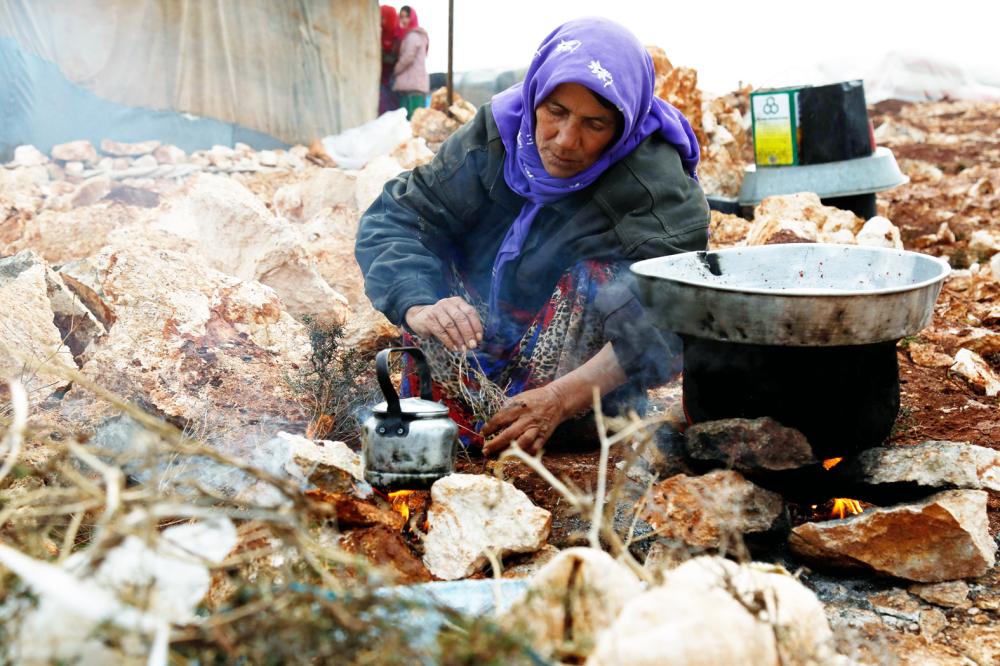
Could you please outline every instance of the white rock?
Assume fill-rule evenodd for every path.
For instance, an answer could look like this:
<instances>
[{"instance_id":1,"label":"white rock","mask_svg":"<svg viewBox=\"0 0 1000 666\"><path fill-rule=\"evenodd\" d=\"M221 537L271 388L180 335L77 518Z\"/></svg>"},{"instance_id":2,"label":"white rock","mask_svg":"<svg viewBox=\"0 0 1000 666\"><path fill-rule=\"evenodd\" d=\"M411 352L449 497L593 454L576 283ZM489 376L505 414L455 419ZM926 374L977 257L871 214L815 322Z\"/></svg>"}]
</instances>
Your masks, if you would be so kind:
<instances>
[{"instance_id":1,"label":"white rock","mask_svg":"<svg viewBox=\"0 0 1000 666\"><path fill-rule=\"evenodd\" d=\"M232 179L206 174L195 177L185 195L167 202L152 226L189 240L211 267L244 280L255 280L274 288L291 314L315 316L319 322L342 325L348 318L347 300L323 280L304 249L301 238L287 221L273 216L263 203L246 188Z\"/></svg>"},{"instance_id":2,"label":"white rock","mask_svg":"<svg viewBox=\"0 0 1000 666\"><path fill-rule=\"evenodd\" d=\"M145 154L134 160L131 165L134 168L156 168L159 164L156 158L150 154Z\"/></svg>"},{"instance_id":3,"label":"white rock","mask_svg":"<svg viewBox=\"0 0 1000 666\"><path fill-rule=\"evenodd\" d=\"M969 248L970 250L986 257L991 257L1000 251L1000 234L990 230L983 229L972 232L969 242Z\"/></svg>"},{"instance_id":4,"label":"white rock","mask_svg":"<svg viewBox=\"0 0 1000 666\"><path fill-rule=\"evenodd\" d=\"M346 205L353 209L355 205L355 190L357 186L358 177L356 172L349 172L339 169L326 168L314 171L310 178L281 188L276 191L273 201L275 210L287 219L298 222L307 222L313 219L316 215L339 205Z\"/></svg>"},{"instance_id":5,"label":"white rock","mask_svg":"<svg viewBox=\"0 0 1000 666\"><path fill-rule=\"evenodd\" d=\"M8 637L13 639L8 657L16 655L18 663L28 664L62 662L82 664L125 663L144 660L156 635L169 630L170 624L185 624L196 620L195 608L211 587L211 573L207 566L220 564L237 543L237 529L227 517L173 526L163 530L152 545L133 535L98 558L95 568L86 551L72 555L59 566L28 558L6 546L0 546L0 561L19 576L37 598L37 602L9 622L5 629L12 630ZM103 641L113 635L123 652L108 649ZM122 652L131 659L122 662Z\"/></svg>"},{"instance_id":6,"label":"white rock","mask_svg":"<svg viewBox=\"0 0 1000 666\"><path fill-rule=\"evenodd\" d=\"M31 144L16 146L14 153L14 158L11 164L18 167L25 167L42 166L49 162L49 158Z\"/></svg>"},{"instance_id":7,"label":"white rock","mask_svg":"<svg viewBox=\"0 0 1000 666\"><path fill-rule=\"evenodd\" d=\"M395 158L384 155L371 159L358 174L358 180L356 188L356 205L358 210L363 211L367 210L380 195L387 181L391 180L405 170L403 166Z\"/></svg>"},{"instance_id":8,"label":"white rock","mask_svg":"<svg viewBox=\"0 0 1000 666\"><path fill-rule=\"evenodd\" d=\"M842 244L851 245L858 244L855 236L849 229L839 229L831 233L823 232L819 233L819 242L831 244Z\"/></svg>"},{"instance_id":9,"label":"white rock","mask_svg":"<svg viewBox=\"0 0 1000 666\"><path fill-rule=\"evenodd\" d=\"M990 260L989 266L994 280L1000 281L1000 254L995 254Z\"/></svg>"},{"instance_id":10,"label":"white rock","mask_svg":"<svg viewBox=\"0 0 1000 666\"><path fill-rule=\"evenodd\" d=\"M162 143L158 140L150 140L141 142L129 143L116 142L108 139L103 139L100 144L101 151L109 155L120 157L136 157L149 154L155 151Z\"/></svg>"},{"instance_id":11,"label":"white rock","mask_svg":"<svg viewBox=\"0 0 1000 666\"><path fill-rule=\"evenodd\" d=\"M819 238L819 229L814 221L799 219L782 219L775 217L762 217L754 220L747 237L746 244L750 246L763 245L777 243L802 242L817 242Z\"/></svg>"},{"instance_id":12,"label":"white rock","mask_svg":"<svg viewBox=\"0 0 1000 666\"><path fill-rule=\"evenodd\" d=\"M70 177L81 177L86 168L83 163L79 161L72 161L65 164L65 174Z\"/></svg>"},{"instance_id":13,"label":"white rock","mask_svg":"<svg viewBox=\"0 0 1000 666\"><path fill-rule=\"evenodd\" d=\"M903 248L899 229L888 219L879 215L868 220L856 235L857 245L898 249Z\"/></svg>"},{"instance_id":14,"label":"white rock","mask_svg":"<svg viewBox=\"0 0 1000 666\"><path fill-rule=\"evenodd\" d=\"M306 166L306 160L301 156L295 153L289 151L280 155L279 160L279 167L282 168L294 171L302 171Z\"/></svg>"},{"instance_id":15,"label":"white rock","mask_svg":"<svg viewBox=\"0 0 1000 666\"><path fill-rule=\"evenodd\" d=\"M296 435L285 432L279 432L275 437L291 448L292 460L308 477L312 471L322 466L332 467L346 472L359 481L364 481L362 462L360 455L351 450L344 442L324 440L314 441L300 435Z\"/></svg>"},{"instance_id":16,"label":"white rock","mask_svg":"<svg viewBox=\"0 0 1000 666\"><path fill-rule=\"evenodd\" d=\"M57 145L52 148L51 154L53 159L68 162L81 162L96 163L98 158L97 152L93 145L87 140L81 140Z\"/></svg>"},{"instance_id":17,"label":"white rock","mask_svg":"<svg viewBox=\"0 0 1000 666\"><path fill-rule=\"evenodd\" d=\"M741 565L716 557L699 557L685 563L669 573L664 584L653 588L627 603L615 621L601 636L586 666L661 666L708 666L718 664L752 664L756 666L845 666L851 662L836 653L833 635L821 604L816 596L779 567L757 564Z\"/></svg>"},{"instance_id":18,"label":"white rock","mask_svg":"<svg viewBox=\"0 0 1000 666\"><path fill-rule=\"evenodd\" d=\"M269 150L265 150L260 152L257 156L259 164L263 166L274 167L278 166L278 155L273 151Z\"/></svg>"},{"instance_id":19,"label":"white rock","mask_svg":"<svg viewBox=\"0 0 1000 666\"><path fill-rule=\"evenodd\" d=\"M990 397L1000 394L1000 376L997 375L980 355L966 348L962 348L955 354L955 362L949 370L967 379L972 384L980 388Z\"/></svg>"},{"instance_id":20,"label":"white rock","mask_svg":"<svg viewBox=\"0 0 1000 666\"><path fill-rule=\"evenodd\" d=\"M311 348L306 330L284 310L274 291L256 282L243 281L208 268L203 259L193 254L180 254L136 244L123 247L108 246L91 258L61 267L60 274L68 285L108 328L108 336L90 347L81 373L128 400L141 401L166 417L218 428L238 443L234 453L250 459L253 449L263 443L261 423L284 419L296 421L302 418L302 406L286 379L306 363ZM89 425L106 417L99 407L92 407L88 391L72 389L63 402L69 418Z\"/></svg>"},{"instance_id":21,"label":"white rock","mask_svg":"<svg viewBox=\"0 0 1000 666\"><path fill-rule=\"evenodd\" d=\"M71 198L71 204L74 208L92 205L109 194L112 188L112 183L111 179L105 176L97 176L81 183Z\"/></svg>"},{"instance_id":22,"label":"white rock","mask_svg":"<svg viewBox=\"0 0 1000 666\"><path fill-rule=\"evenodd\" d=\"M77 370L71 351L63 341L63 335L54 323L55 316L49 294L48 266L30 250L0 260L0 349L0 383L12 378L20 379L32 401L38 401L53 391L66 387L70 382L61 372ZM52 371L38 369L43 365L51 366Z\"/></svg>"},{"instance_id":23,"label":"white rock","mask_svg":"<svg viewBox=\"0 0 1000 666\"><path fill-rule=\"evenodd\" d=\"M511 484L490 476L467 474L453 474L436 481L431 488L431 506L428 513L428 533L424 543L424 563L436 577L446 580L455 580L469 576L485 567L488 561L486 551L491 551L499 558L507 554L532 552L544 545L551 527L551 513L535 506L526 495Z\"/></svg>"},{"instance_id":24,"label":"white rock","mask_svg":"<svg viewBox=\"0 0 1000 666\"><path fill-rule=\"evenodd\" d=\"M1000 492L1000 451L966 442L936 441L931 440L911 446L878 447L862 451L849 465L847 472L851 481L859 484L874 485L900 483L914 484L930 489L956 488L965 489L985 489Z\"/></svg>"},{"instance_id":25,"label":"white rock","mask_svg":"<svg viewBox=\"0 0 1000 666\"><path fill-rule=\"evenodd\" d=\"M153 154L158 164L176 165L186 162L187 157L186 152L174 145L168 144L156 148Z\"/></svg>"},{"instance_id":26,"label":"white rock","mask_svg":"<svg viewBox=\"0 0 1000 666\"><path fill-rule=\"evenodd\" d=\"M642 592L642 585L634 573L603 551L579 547L562 551L531 578L525 595L511 606L500 620L500 624L514 635L523 636L543 658L565 660L569 656L585 658L593 648L597 635L612 623L626 603Z\"/></svg>"},{"instance_id":27,"label":"white rock","mask_svg":"<svg viewBox=\"0 0 1000 666\"><path fill-rule=\"evenodd\" d=\"M399 145L390 155L400 163L403 168L410 170L427 163L433 160L434 154L426 144L426 140L422 137L411 137Z\"/></svg>"}]
</instances>

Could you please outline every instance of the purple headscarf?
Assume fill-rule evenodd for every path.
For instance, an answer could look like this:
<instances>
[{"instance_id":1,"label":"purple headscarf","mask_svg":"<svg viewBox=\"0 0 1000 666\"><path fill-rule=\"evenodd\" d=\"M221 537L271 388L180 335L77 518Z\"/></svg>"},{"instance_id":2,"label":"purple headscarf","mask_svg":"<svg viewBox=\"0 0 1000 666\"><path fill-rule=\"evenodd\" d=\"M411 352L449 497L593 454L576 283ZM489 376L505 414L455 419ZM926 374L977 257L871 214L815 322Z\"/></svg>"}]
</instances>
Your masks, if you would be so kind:
<instances>
[{"instance_id":1,"label":"purple headscarf","mask_svg":"<svg viewBox=\"0 0 1000 666\"><path fill-rule=\"evenodd\" d=\"M490 319L493 326L497 317L497 296L504 266L519 255L534 219L541 208L595 182L608 168L632 152L644 139L656 133L676 148L686 171L694 178L699 156L699 146L690 124L675 107L654 96L654 71L651 57L635 36L621 25L603 18L582 18L565 23L547 36L539 47L523 81L492 97L492 109L505 149L504 178L511 190L527 200L501 244L493 265L490 294ZM590 167L570 178L556 178L546 172L534 142L536 107L563 82L581 84L615 105L625 120L620 138Z\"/></svg>"}]
</instances>

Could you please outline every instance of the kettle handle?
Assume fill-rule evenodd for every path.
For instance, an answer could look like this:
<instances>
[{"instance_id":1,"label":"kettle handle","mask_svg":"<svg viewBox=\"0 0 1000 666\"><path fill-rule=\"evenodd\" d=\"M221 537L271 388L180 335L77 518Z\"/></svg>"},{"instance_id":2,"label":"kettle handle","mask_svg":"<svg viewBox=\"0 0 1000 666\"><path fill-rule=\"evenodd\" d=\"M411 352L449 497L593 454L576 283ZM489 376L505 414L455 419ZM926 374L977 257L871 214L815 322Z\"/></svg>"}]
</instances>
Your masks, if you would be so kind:
<instances>
[{"instance_id":1,"label":"kettle handle","mask_svg":"<svg viewBox=\"0 0 1000 666\"><path fill-rule=\"evenodd\" d=\"M401 411L398 393L391 382L388 362L391 354L396 352L409 354L415 361L419 377L421 398L433 402L432 380L429 366L425 355L421 349L412 346L410 347L395 347L382 350L376 355L376 372L379 385L386 400L388 414L397 417L401 415Z\"/></svg>"}]
</instances>

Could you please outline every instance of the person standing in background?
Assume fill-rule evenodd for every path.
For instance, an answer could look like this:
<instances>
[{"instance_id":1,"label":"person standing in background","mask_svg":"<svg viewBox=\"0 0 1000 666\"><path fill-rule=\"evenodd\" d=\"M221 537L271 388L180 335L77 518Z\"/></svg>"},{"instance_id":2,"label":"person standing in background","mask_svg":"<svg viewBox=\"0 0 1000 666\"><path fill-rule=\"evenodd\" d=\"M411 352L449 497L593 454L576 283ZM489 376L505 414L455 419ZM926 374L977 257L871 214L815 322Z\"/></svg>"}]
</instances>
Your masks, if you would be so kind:
<instances>
[{"instance_id":1,"label":"person standing in background","mask_svg":"<svg viewBox=\"0 0 1000 666\"><path fill-rule=\"evenodd\" d=\"M396 8L383 4L380 8L381 14L381 51L382 61L380 81L380 89L378 115L400 107L398 98L392 87L393 71L399 56L399 22Z\"/></svg>"},{"instance_id":2,"label":"person standing in background","mask_svg":"<svg viewBox=\"0 0 1000 666\"><path fill-rule=\"evenodd\" d=\"M403 6L399 12L399 57L394 68L395 79L391 88L399 95L399 104L407 110L407 118L411 119L415 109L424 106L429 90L429 77L426 67L426 60L429 44L428 33L419 25L416 13L410 6Z\"/></svg>"}]
</instances>

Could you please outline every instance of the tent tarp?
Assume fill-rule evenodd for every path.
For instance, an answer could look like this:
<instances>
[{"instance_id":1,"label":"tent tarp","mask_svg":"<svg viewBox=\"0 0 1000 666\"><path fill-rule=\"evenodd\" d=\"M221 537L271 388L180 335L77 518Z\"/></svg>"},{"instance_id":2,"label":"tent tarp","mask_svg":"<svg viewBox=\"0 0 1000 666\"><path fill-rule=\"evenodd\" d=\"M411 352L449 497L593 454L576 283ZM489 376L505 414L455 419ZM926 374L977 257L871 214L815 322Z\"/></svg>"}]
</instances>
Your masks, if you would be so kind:
<instances>
[{"instance_id":1,"label":"tent tarp","mask_svg":"<svg viewBox=\"0 0 1000 666\"><path fill-rule=\"evenodd\" d=\"M108 128L110 120L92 116L116 109L112 119L128 124L128 113L172 112L160 117L149 115L147 123L182 126L185 113L217 120L220 128L258 138L268 135L288 143L306 142L362 123L376 116L379 68L378 9L376 0L214 0L4 0L0 5L0 110L4 120L17 119L35 129L94 125ZM153 134L139 137L130 126L126 135L108 134L115 139L168 138ZM10 143L18 139L6 125L0 129L0 143ZM62 118L44 120L23 118L52 114ZM73 86L82 89L77 93L65 92ZM32 143L53 143L36 138Z\"/></svg>"}]
</instances>

